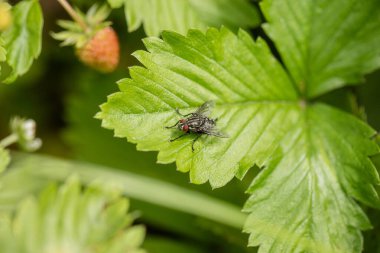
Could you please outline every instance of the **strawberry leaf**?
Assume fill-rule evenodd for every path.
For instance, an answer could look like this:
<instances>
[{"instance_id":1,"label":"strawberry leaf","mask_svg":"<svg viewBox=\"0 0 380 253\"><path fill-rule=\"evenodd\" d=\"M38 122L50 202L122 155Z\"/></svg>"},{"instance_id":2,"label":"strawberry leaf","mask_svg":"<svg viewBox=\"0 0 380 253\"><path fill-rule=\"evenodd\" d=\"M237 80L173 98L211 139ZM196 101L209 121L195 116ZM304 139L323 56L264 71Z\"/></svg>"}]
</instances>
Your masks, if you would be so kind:
<instances>
[{"instance_id":1,"label":"strawberry leaf","mask_svg":"<svg viewBox=\"0 0 380 253\"><path fill-rule=\"evenodd\" d=\"M125 0L109 0L107 1L111 8L119 8L123 5Z\"/></svg>"},{"instance_id":2,"label":"strawberry leaf","mask_svg":"<svg viewBox=\"0 0 380 253\"><path fill-rule=\"evenodd\" d=\"M295 0L267 0L260 3L268 24L264 25L265 30L274 41L294 81L302 92L309 97L314 97L345 85L357 83L363 81L363 75L372 71L380 66L380 9L378 0L357 1L353 0L340 0L336 1L322 0L311 1Z\"/></svg>"},{"instance_id":3,"label":"strawberry leaf","mask_svg":"<svg viewBox=\"0 0 380 253\"><path fill-rule=\"evenodd\" d=\"M177 160L178 169L185 172L190 171L191 183L205 183L208 179L213 187L223 186L237 174L242 176L254 164L253 157L259 165L263 165L268 153L273 152L276 147L276 139L281 138L285 131L297 118L298 103L296 94L286 74L270 52L269 48L263 40L253 41L247 33L241 31L238 37L223 27L223 30L209 29L206 36L197 30L190 31L187 38L171 32L163 32L164 41L153 38L144 41L150 53L139 51L134 54L147 68L133 67L129 71L133 79L125 79L119 82L122 91L111 96L107 104L102 106L103 112L98 115L103 119L103 126L114 129L117 136L128 137L131 142L137 143L140 150L160 150L158 160L162 163L169 163ZM179 119L175 112L175 108L181 108L184 113L195 111L197 107L207 100L215 100L217 104L212 117L219 118L218 127L232 138L203 137L195 145L195 152L191 152L192 136L170 143L168 140L181 133L164 128L171 125ZM255 69L260 75L249 73ZM125 99L130 96L134 99Z\"/></svg>"},{"instance_id":4,"label":"strawberry leaf","mask_svg":"<svg viewBox=\"0 0 380 253\"><path fill-rule=\"evenodd\" d=\"M251 196L244 209L251 214L244 229L251 234L250 245L262 245L261 252L319 252L359 252L362 244L360 229L369 229L370 223L352 197L370 206L380 207L379 199L372 185L379 183L378 175L368 156L378 152L378 146L369 138L375 133L370 127L351 116L326 105L309 103L300 98L295 87L280 64L272 55L266 43L260 37L255 43L247 33L240 31L237 36L224 27L220 30L210 28L205 35L197 30L191 30L186 37L172 32L163 32L163 40L152 38L144 40L148 51L139 51L134 54L145 67L131 67L130 72L131 78L119 81L120 92L110 95L97 117L103 120L103 127L114 129L116 137L127 137L130 142L137 143L137 149L146 151L159 150L158 162L167 163L176 161L178 170L190 173L191 183L202 183L209 181L212 187L221 187L234 177L242 178L248 170L255 165L265 168L254 181L249 190ZM229 139L203 135L195 145L195 152L191 148L194 136L190 135L174 142L168 141L182 133L178 130L164 129L179 120L174 108L180 108L182 113L190 113L207 100L213 100L217 103L210 117L218 118L217 125L222 132L228 134Z\"/></svg>"},{"instance_id":5,"label":"strawberry leaf","mask_svg":"<svg viewBox=\"0 0 380 253\"><path fill-rule=\"evenodd\" d=\"M379 184L378 174L368 156L379 152L376 144L368 139L375 132L362 122L347 114L322 104L317 104L308 107L303 113L298 123L289 130L289 134L281 141L281 145L264 170L255 179L248 191L251 195L245 206L245 211L251 213L246 222L245 231L251 233L249 244L253 246L261 245L262 252L362 252L362 237L358 229L369 229L371 226L365 214L351 197L373 207L380 207L379 199L372 184Z\"/></svg>"},{"instance_id":6,"label":"strawberry leaf","mask_svg":"<svg viewBox=\"0 0 380 253\"><path fill-rule=\"evenodd\" d=\"M39 56L41 50L43 18L39 1L35 0L25 0L18 3L12 10L13 21L11 26L1 35L5 42L6 56L6 62L12 69L12 71L4 81L6 83L11 83L19 76L25 74L31 66L35 58Z\"/></svg>"},{"instance_id":7,"label":"strawberry leaf","mask_svg":"<svg viewBox=\"0 0 380 253\"><path fill-rule=\"evenodd\" d=\"M94 184L82 192L81 185L74 177L59 188L55 185L50 185L43 190L38 199L34 197L25 198L17 209L14 216L10 213L3 213L0 219L0 240L2 247L2 252L8 253L15 252L21 253L25 252L64 252L125 253L145 253L140 247L144 239L145 229L141 226L131 226L134 217L127 213L130 203L118 192L113 189L106 193Z\"/></svg>"},{"instance_id":8,"label":"strawberry leaf","mask_svg":"<svg viewBox=\"0 0 380 253\"><path fill-rule=\"evenodd\" d=\"M233 1L225 0L148 0L144 1L138 0L125 0L125 13L129 31L131 32L139 28L143 23L146 34L150 36L158 36L162 30L171 30L184 33L190 28L204 29L208 26L217 26L224 25L235 29L241 27L246 28L255 26L259 24L260 20L259 14L256 8L246 0L237 0Z\"/></svg>"}]
</instances>

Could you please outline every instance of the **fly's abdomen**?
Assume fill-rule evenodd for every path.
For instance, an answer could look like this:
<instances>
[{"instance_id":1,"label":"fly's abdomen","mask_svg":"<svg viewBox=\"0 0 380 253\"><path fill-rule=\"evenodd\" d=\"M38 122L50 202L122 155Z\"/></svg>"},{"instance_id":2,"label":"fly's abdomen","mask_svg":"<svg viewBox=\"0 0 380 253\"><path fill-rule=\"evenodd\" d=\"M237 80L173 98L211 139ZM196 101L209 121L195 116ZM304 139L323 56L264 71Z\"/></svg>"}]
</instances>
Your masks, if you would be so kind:
<instances>
[{"instance_id":1,"label":"fly's abdomen","mask_svg":"<svg viewBox=\"0 0 380 253\"><path fill-rule=\"evenodd\" d=\"M209 118L205 118L205 119L201 127L200 128L201 132L205 133L208 132L215 127L215 122L214 120Z\"/></svg>"}]
</instances>

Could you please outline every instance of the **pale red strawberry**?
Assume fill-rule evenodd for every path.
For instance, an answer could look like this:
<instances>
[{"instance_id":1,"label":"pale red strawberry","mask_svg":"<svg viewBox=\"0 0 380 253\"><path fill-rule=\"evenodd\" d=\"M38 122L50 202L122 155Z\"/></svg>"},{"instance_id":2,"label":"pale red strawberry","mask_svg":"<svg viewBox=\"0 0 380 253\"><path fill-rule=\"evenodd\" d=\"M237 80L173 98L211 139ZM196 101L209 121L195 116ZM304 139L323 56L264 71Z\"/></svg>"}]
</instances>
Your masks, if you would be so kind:
<instances>
[{"instance_id":1,"label":"pale red strawberry","mask_svg":"<svg viewBox=\"0 0 380 253\"><path fill-rule=\"evenodd\" d=\"M101 72L111 72L116 69L119 62L120 49L117 35L114 30L110 27L111 22L107 21L106 20L111 10L106 5L99 7L97 5L93 5L86 14L81 13L78 9L75 10L65 4L65 6L75 21L61 20L57 23L66 30L61 32L51 34L54 38L62 41L61 46L67 46L71 45L75 46L77 57L85 64Z\"/></svg>"},{"instance_id":2,"label":"pale red strawberry","mask_svg":"<svg viewBox=\"0 0 380 253\"><path fill-rule=\"evenodd\" d=\"M119 44L117 35L114 30L110 27L106 27L99 31L82 47L77 49L77 54L80 60L87 65L102 72L111 72L115 70L119 62Z\"/></svg>"}]
</instances>

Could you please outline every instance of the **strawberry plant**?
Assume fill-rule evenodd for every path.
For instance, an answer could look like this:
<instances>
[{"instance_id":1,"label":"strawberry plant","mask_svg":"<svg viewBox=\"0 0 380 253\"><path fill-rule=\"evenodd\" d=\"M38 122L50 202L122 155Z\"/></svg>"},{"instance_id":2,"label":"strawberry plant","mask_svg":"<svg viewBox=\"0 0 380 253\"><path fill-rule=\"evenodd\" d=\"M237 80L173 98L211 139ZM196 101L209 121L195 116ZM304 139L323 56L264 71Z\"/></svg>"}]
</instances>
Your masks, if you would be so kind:
<instances>
[{"instance_id":1,"label":"strawberry plant","mask_svg":"<svg viewBox=\"0 0 380 253\"><path fill-rule=\"evenodd\" d=\"M62 45L74 45L79 59L85 64L98 70L104 72L112 72L117 67L119 60L119 44L117 36L114 30L110 26L110 22L103 22L109 16L109 9L105 6L98 8L94 5L87 13L86 16L76 12L64 1L62 1L71 14L76 21L66 21L62 20L59 22L61 27L65 28L68 30L53 35L53 37L63 41Z\"/></svg>"},{"instance_id":2,"label":"strawberry plant","mask_svg":"<svg viewBox=\"0 0 380 253\"><path fill-rule=\"evenodd\" d=\"M0 44L1 78L6 83L16 83L0 89L0 106L6 107L13 101L25 101L25 90L34 82L37 99L49 97L42 107L36 102L21 102L0 117L5 122L9 115L26 112L38 122L37 139L35 121L14 117L9 130L0 130L8 135L0 143L0 218L0 238L5 252L61 251L80 252L271 252L332 252L379 252L379 157L378 87L380 60L380 7L375 0L356 1L296 0L229 1L225 0L112 0L96 2L58 0L55 6L59 13L68 12L62 20L48 14L48 3L41 8L38 0L24 0L16 4L0 2ZM48 25L57 21L58 26L49 30L45 54L23 78L15 79L25 74L41 51L42 12ZM74 50L58 49L57 39L64 46L74 46ZM40 154L26 154L41 147L41 139L45 143ZM10 151L16 142L24 152ZM28 231L42 231L39 236L28 235ZM198 109L205 103L211 107L206 110ZM128 202L130 197L132 211L128 214ZM90 68L75 63L78 59Z\"/></svg>"}]
</instances>

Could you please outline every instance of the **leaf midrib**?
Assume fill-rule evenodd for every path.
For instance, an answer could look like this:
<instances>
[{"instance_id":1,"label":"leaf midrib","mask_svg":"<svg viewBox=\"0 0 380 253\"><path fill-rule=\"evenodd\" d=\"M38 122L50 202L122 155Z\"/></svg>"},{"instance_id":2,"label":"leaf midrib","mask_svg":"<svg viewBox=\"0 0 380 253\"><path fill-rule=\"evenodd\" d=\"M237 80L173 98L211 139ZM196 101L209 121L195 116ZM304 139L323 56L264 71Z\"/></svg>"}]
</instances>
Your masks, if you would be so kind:
<instances>
[{"instance_id":1,"label":"leaf midrib","mask_svg":"<svg viewBox=\"0 0 380 253\"><path fill-rule=\"evenodd\" d=\"M287 105L298 106L302 107L301 103L297 100L260 100L258 101L253 101L231 102L219 104L216 104L215 107L219 108L223 107L236 106L243 106L243 105L247 106L255 104L261 105L262 104L283 105ZM188 110L192 109L195 111L201 104L197 105L199 106L183 107L171 107L170 109L166 110L150 112L144 111L146 112L132 113L128 112L127 115L145 115L149 114L151 115L165 113L171 112L175 112L176 108L180 110ZM100 115L103 112L99 112Z\"/></svg>"}]
</instances>

